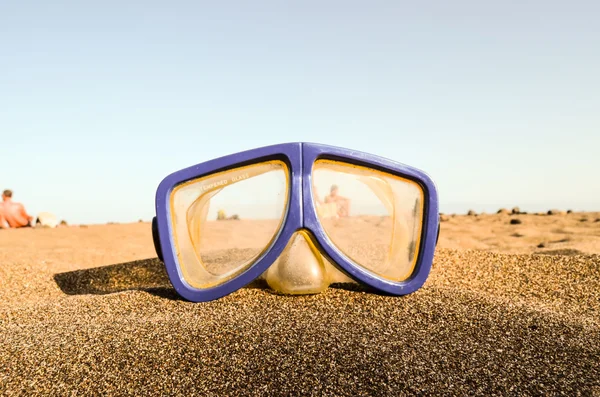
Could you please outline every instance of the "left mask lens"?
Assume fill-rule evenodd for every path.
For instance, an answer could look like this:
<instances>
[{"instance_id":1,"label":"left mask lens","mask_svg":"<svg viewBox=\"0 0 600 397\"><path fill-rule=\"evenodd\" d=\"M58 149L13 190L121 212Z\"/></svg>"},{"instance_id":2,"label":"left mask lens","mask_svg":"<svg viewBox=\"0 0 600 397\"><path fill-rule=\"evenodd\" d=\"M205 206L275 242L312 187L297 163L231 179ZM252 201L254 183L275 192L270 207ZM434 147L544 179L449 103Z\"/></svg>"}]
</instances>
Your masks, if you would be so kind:
<instances>
[{"instance_id":1,"label":"left mask lens","mask_svg":"<svg viewBox=\"0 0 600 397\"><path fill-rule=\"evenodd\" d=\"M268 161L224 171L187 182L176 187L171 194L171 218L175 248L183 278L194 288L208 288L220 285L248 269L272 243L279 231L286 213L289 193L289 169L283 161Z\"/></svg>"}]
</instances>

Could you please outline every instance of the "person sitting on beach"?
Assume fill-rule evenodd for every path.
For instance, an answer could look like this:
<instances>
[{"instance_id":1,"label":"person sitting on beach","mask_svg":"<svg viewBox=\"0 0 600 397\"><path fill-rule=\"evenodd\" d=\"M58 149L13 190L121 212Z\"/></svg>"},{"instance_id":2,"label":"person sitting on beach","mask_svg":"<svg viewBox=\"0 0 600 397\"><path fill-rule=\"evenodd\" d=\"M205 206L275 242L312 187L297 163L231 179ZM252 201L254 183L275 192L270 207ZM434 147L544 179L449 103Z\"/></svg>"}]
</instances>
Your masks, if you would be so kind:
<instances>
[{"instance_id":1,"label":"person sitting on beach","mask_svg":"<svg viewBox=\"0 0 600 397\"><path fill-rule=\"evenodd\" d=\"M341 218L349 215L349 211L350 199L342 196L338 195L338 191L339 189L337 185L332 185L330 190L330 194L325 197L325 203L336 203L338 208L338 214Z\"/></svg>"},{"instance_id":2,"label":"person sitting on beach","mask_svg":"<svg viewBox=\"0 0 600 397\"><path fill-rule=\"evenodd\" d=\"M23 204L12 201L12 196L13 194L11 190L5 190L2 195L2 202L0 202L0 228L10 228L31 227L32 223L33 217L28 214L23 205Z\"/></svg>"}]
</instances>

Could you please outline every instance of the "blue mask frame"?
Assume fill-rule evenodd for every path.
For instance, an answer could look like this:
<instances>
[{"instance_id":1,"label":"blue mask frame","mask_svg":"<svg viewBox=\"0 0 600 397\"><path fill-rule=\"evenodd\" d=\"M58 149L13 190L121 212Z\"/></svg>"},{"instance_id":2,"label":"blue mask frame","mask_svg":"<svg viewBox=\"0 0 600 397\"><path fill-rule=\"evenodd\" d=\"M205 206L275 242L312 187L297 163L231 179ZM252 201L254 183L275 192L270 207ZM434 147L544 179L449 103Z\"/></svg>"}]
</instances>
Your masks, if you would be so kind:
<instances>
[{"instance_id":1,"label":"blue mask frame","mask_svg":"<svg viewBox=\"0 0 600 397\"><path fill-rule=\"evenodd\" d=\"M422 287L430 272L439 233L439 209L437 188L431 178L421 170L377 156L345 148L313 143L296 142L273 145L245 151L215 159L180 170L165 177L159 185L156 194L156 215L152 225L155 248L159 259L164 262L171 283L180 297L193 302L201 302L215 300L242 288L261 276L280 255L295 232L300 229L307 229L315 236L320 252L349 277L380 292L398 296L412 293ZM171 228L170 197L172 190L179 184L232 168L275 159L283 160L290 169L290 192L287 210L281 228L268 249L244 272L220 285L207 289L198 289L190 286L183 278L174 245ZM421 241L415 268L412 275L406 281L394 282L377 276L347 258L328 238L318 220L312 192L312 165L318 159L335 160L376 169L415 181L421 186L425 197Z\"/></svg>"}]
</instances>

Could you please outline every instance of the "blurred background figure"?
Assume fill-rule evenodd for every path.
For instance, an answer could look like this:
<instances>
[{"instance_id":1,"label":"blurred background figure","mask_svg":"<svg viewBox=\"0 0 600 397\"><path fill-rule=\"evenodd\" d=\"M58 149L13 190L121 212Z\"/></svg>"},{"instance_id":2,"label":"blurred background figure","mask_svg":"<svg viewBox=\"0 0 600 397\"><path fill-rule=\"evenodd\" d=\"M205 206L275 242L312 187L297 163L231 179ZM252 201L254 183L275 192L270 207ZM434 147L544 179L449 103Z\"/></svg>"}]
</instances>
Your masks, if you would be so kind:
<instances>
[{"instance_id":1,"label":"blurred background figure","mask_svg":"<svg viewBox=\"0 0 600 397\"><path fill-rule=\"evenodd\" d=\"M28 227L32 226L32 221L33 217L28 214L23 204L12 201L13 192L10 190L4 190L2 197L2 201L0 204L0 228L13 228Z\"/></svg>"},{"instance_id":2,"label":"blurred background figure","mask_svg":"<svg viewBox=\"0 0 600 397\"><path fill-rule=\"evenodd\" d=\"M57 217L55 215L48 212L42 212L38 214L36 221L36 227L39 226L43 227L54 228L58 226L59 225L59 221Z\"/></svg>"},{"instance_id":3,"label":"blurred background figure","mask_svg":"<svg viewBox=\"0 0 600 397\"><path fill-rule=\"evenodd\" d=\"M228 217L223 209L220 209L217 214L217 220L239 220L240 218L238 214L234 214L234 215Z\"/></svg>"},{"instance_id":4,"label":"blurred background figure","mask_svg":"<svg viewBox=\"0 0 600 397\"><path fill-rule=\"evenodd\" d=\"M350 199L339 195L338 192L339 189L337 185L332 185L330 190L330 194L325 197L325 203L336 203L337 207L337 212L338 216L342 217L349 216Z\"/></svg>"}]
</instances>

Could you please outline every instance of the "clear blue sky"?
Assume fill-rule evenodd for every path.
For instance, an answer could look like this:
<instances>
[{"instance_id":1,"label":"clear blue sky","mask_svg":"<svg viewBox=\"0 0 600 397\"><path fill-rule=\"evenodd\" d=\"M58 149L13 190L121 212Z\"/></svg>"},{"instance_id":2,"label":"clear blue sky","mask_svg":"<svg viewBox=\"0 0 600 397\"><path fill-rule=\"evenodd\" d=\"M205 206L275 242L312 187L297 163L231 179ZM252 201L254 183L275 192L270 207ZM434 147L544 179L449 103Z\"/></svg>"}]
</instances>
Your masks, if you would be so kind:
<instances>
[{"instance_id":1,"label":"clear blue sky","mask_svg":"<svg viewBox=\"0 0 600 397\"><path fill-rule=\"evenodd\" d=\"M534 211L553 207L600 211L600 47L599 2L553 1L499 2L463 1L446 2L356 1L162 1L21 1L0 1L0 189L11 188L32 213L48 210L73 223L149 220L154 213L154 194L159 181L168 173L224 154L285 141L313 141L364 150L427 170L439 186L442 212L494 209L516 205Z\"/></svg>"}]
</instances>

